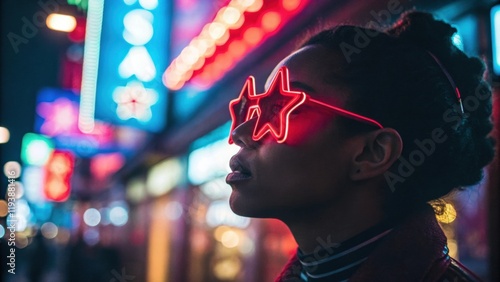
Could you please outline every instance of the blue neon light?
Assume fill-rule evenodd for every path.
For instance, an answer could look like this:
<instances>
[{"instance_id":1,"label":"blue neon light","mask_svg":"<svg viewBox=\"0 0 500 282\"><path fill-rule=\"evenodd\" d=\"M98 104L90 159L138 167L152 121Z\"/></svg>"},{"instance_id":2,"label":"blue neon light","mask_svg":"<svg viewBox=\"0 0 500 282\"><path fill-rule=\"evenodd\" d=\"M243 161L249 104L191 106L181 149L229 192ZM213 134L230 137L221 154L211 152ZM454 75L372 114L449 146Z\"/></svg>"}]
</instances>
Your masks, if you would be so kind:
<instances>
[{"instance_id":1,"label":"blue neon light","mask_svg":"<svg viewBox=\"0 0 500 282\"><path fill-rule=\"evenodd\" d=\"M494 6L491 10L491 23L492 41L492 56L493 68L494 72L496 75L500 75L500 5L496 5L498 6Z\"/></svg>"},{"instance_id":2,"label":"blue neon light","mask_svg":"<svg viewBox=\"0 0 500 282\"><path fill-rule=\"evenodd\" d=\"M169 19L171 15L171 1L138 0L116 0L112 1L105 1L102 28L96 96L95 117L104 121L119 125L124 125L154 132L160 131L166 124L167 89L162 85L162 75L167 66L169 46Z\"/></svg>"}]
</instances>

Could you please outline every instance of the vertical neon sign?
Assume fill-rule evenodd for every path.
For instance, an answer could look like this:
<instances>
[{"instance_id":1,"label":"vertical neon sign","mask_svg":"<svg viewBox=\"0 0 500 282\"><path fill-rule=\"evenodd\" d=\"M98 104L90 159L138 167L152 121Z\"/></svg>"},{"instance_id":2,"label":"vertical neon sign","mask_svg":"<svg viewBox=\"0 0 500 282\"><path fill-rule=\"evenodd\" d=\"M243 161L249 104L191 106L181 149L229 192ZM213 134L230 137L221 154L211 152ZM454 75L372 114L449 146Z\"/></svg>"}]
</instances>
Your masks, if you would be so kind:
<instances>
[{"instance_id":1,"label":"vertical neon sign","mask_svg":"<svg viewBox=\"0 0 500 282\"><path fill-rule=\"evenodd\" d=\"M97 80L95 90L95 113L94 118L103 120L114 124L130 126L149 131L157 132L164 127L166 120L166 90L162 85L160 71L167 65L169 45L169 21L171 6L168 1L148 0L117 0L104 2L100 40L100 48L98 58ZM84 100L84 94L82 89L82 103ZM86 103L80 107L90 107ZM86 118L91 122L91 118Z\"/></svg>"},{"instance_id":2,"label":"vertical neon sign","mask_svg":"<svg viewBox=\"0 0 500 282\"><path fill-rule=\"evenodd\" d=\"M96 86L97 80L100 49L100 44L102 25L104 0L89 0L86 31L85 39L84 56L82 75L82 83L79 115L78 126L81 131L85 133L90 133L94 130L95 124L94 120L95 110Z\"/></svg>"},{"instance_id":3,"label":"vertical neon sign","mask_svg":"<svg viewBox=\"0 0 500 282\"><path fill-rule=\"evenodd\" d=\"M500 76L500 5L496 5L498 6L494 6L491 10L491 26L492 40L491 38L492 46L492 53L493 69L495 74L499 76Z\"/></svg>"}]
</instances>

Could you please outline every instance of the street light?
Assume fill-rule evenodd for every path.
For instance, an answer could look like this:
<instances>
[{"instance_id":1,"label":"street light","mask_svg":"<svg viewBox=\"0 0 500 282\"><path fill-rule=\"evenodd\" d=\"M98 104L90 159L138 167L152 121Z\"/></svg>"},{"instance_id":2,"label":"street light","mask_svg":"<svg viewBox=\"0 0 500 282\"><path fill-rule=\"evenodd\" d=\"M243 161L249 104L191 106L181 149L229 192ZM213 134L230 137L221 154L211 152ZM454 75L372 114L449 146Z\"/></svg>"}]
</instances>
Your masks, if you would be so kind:
<instances>
[{"instance_id":1,"label":"street light","mask_svg":"<svg viewBox=\"0 0 500 282\"><path fill-rule=\"evenodd\" d=\"M54 30L58 31L67 32L72 32L75 28L77 24L76 18L70 15L66 15L54 13L52 13L47 17L46 22L47 27Z\"/></svg>"},{"instance_id":2,"label":"street light","mask_svg":"<svg viewBox=\"0 0 500 282\"><path fill-rule=\"evenodd\" d=\"M8 129L4 127L0 127L0 144L7 143L9 141L10 137L10 133Z\"/></svg>"}]
</instances>

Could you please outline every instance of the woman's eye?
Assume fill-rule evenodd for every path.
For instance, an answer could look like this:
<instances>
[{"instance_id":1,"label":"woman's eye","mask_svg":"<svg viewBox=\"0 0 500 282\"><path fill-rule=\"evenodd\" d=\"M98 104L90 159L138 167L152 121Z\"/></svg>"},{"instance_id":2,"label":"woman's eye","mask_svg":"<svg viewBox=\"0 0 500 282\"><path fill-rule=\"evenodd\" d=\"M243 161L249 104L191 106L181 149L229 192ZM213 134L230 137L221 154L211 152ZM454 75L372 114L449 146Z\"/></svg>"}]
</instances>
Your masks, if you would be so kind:
<instances>
[{"instance_id":1,"label":"woman's eye","mask_svg":"<svg viewBox=\"0 0 500 282\"><path fill-rule=\"evenodd\" d=\"M283 105L281 104L274 104L271 109L272 113L276 115L277 114L279 114L283 107Z\"/></svg>"},{"instance_id":2,"label":"woman's eye","mask_svg":"<svg viewBox=\"0 0 500 282\"><path fill-rule=\"evenodd\" d=\"M279 116L281 112L284 107L284 104L282 103L275 103L277 104L273 104L271 108L271 115L274 117ZM290 113L290 117L294 117L298 115L300 112L300 110L299 109L295 109Z\"/></svg>"}]
</instances>

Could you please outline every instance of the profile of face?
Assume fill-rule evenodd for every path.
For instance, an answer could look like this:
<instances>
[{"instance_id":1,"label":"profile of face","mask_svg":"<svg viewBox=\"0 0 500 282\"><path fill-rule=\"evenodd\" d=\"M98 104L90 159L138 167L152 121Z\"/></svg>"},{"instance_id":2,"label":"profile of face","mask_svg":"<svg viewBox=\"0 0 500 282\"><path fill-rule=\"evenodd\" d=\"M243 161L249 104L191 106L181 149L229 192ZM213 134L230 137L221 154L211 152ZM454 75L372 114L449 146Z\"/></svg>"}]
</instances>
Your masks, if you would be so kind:
<instances>
[{"instance_id":1,"label":"profile of face","mask_svg":"<svg viewBox=\"0 0 500 282\"><path fill-rule=\"evenodd\" d=\"M285 142L279 143L269 134L256 141L252 137L257 118L249 119L238 126L232 132L232 139L241 149L231 160L230 165L233 171L226 180L231 186L230 206L234 212L240 215L254 217L269 217L282 218L287 215L331 205L343 200L352 185L352 160L360 149L360 144L355 137L350 137L342 133L337 122L339 116L326 109L304 103L289 115L289 135ZM290 90L306 92L310 97L328 104L343 107L348 94L344 88L332 82L341 70L345 60L318 44L302 48L288 56L279 63L269 77L266 87L268 89L272 80L281 67L285 66L289 69Z\"/></svg>"}]
</instances>

